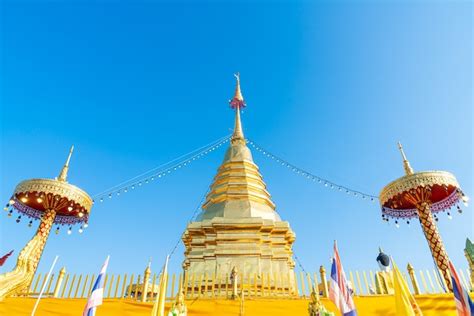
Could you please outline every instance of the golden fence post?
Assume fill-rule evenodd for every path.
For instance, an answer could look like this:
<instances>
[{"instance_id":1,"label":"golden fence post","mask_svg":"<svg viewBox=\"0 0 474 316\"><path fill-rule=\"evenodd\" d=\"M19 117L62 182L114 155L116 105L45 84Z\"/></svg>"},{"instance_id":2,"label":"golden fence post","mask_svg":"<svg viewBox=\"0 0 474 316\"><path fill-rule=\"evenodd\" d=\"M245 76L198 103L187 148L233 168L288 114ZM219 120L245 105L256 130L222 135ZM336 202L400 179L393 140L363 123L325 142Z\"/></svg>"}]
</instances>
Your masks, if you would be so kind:
<instances>
[{"instance_id":1,"label":"golden fence post","mask_svg":"<svg viewBox=\"0 0 474 316\"><path fill-rule=\"evenodd\" d=\"M420 291L418 283L413 266L409 263L408 262L407 267L408 273L412 283L413 290L415 295L419 295L420 293Z\"/></svg>"},{"instance_id":2,"label":"golden fence post","mask_svg":"<svg viewBox=\"0 0 474 316\"><path fill-rule=\"evenodd\" d=\"M376 288L374 276L372 270L370 270L369 273L371 284L372 288L373 287L375 291L375 293L377 293Z\"/></svg>"},{"instance_id":3,"label":"golden fence post","mask_svg":"<svg viewBox=\"0 0 474 316\"><path fill-rule=\"evenodd\" d=\"M173 299L174 297L174 292L175 284L176 280L175 279L176 277L174 272L172 275L171 289L170 294L170 298Z\"/></svg>"},{"instance_id":4,"label":"golden fence post","mask_svg":"<svg viewBox=\"0 0 474 316\"><path fill-rule=\"evenodd\" d=\"M323 265L321 265L320 268L320 272L321 280L323 288L323 297L327 297L329 296L327 282L326 271Z\"/></svg>"},{"instance_id":5,"label":"golden fence post","mask_svg":"<svg viewBox=\"0 0 474 316\"><path fill-rule=\"evenodd\" d=\"M427 285L424 275L422 270L419 271L421 280L425 291L425 293L430 293L430 292Z\"/></svg>"},{"instance_id":6,"label":"golden fence post","mask_svg":"<svg viewBox=\"0 0 474 316\"><path fill-rule=\"evenodd\" d=\"M107 283L109 275L107 272L105 275L105 277L103 285L104 286L103 289L103 295L105 296L106 291L107 287Z\"/></svg>"},{"instance_id":7,"label":"golden fence post","mask_svg":"<svg viewBox=\"0 0 474 316\"><path fill-rule=\"evenodd\" d=\"M460 276L461 280L461 281L466 290L469 290L469 285L466 281L463 271L460 268L459 270L458 268Z\"/></svg>"},{"instance_id":8,"label":"golden fence post","mask_svg":"<svg viewBox=\"0 0 474 316\"><path fill-rule=\"evenodd\" d=\"M311 279L311 277L309 273L306 273L307 277L308 285L309 298L311 295L312 289L312 285L313 283Z\"/></svg>"},{"instance_id":9,"label":"golden fence post","mask_svg":"<svg viewBox=\"0 0 474 316\"><path fill-rule=\"evenodd\" d=\"M82 274L80 274L79 277L78 282L76 286L76 288L74 294L74 298L77 298L78 291L82 280Z\"/></svg>"},{"instance_id":10,"label":"golden fence post","mask_svg":"<svg viewBox=\"0 0 474 316\"><path fill-rule=\"evenodd\" d=\"M449 293L448 287L444 278L445 277L441 277L441 281L444 287L445 290L446 288L445 292L446 291ZM436 267L438 270L439 275L442 276L442 271L438 268Z\"/></svg>"},{"instance_id":11,"label":"golden fence post","mask_svg":"<svg viewBox=\"0 0 474 316\"><path fill-rule=\"evenodd\" d=\"M426 276L427 274L428 281L431 287L433 293L436 293L436 289L435 288L431 277L428 268L426 271Z\"/></svg>"},{"instance_id":12,"label":"golden fence post","mask_svg":"<svg viewBox=\"0 0 474 316\"><path fill-rule=\"evenodd\" d=\"M435 281L436 286L437 284L437 288L439 292L439 293L443 293L443 289L440 282L435 269L433 269L433 274Z\"/></svg>"},{"instance_id":13,"label":"golden fence post","mask_svg":"<svg viewBox=\"0 0 474 316\"><path fill-rule=\"evenodd\" d=\"M65 296L65 291L68 284L69 277L69 273L68 275L67 273L65 281L63 288L61 292L61 298L64 298Z\"/></svg>"},{"instance_id":14,"label":"golden fence post","mask_svg":"<svg viewBox=\"0 0 474 316\"><path fill-rule=\"evenodd\" d=\"M144 272L143 283L142 287L142 291L141 302L146 302L147 300L148 291L149 281L150 276L151 272L150 263L146 268Z\"/></svg>"},{"instance_id":15,"label":"golden fence post","mask_svg":"<svg viewBox=\"0 0 474 316\"><path fill-rule=\"evenodd\" d=\"M293 277L294 281L295 293L294 293L296 297L299 297L299 287L298 282L297 275L296 271L293 271Z\"/></svg>"},{"instance_id":16,"label":"golden fence post","mask_svg":"<svg viewBox=\"0 0 474 316\"><path fill-rule=\"evenodd\" d=\"M85 293L85 291L88 281L89 275L86 275L86 277L83 284L82 291L80 297L81 298L83 298Z\"/></svg>"},{"instance_id":17,"label":"golden fence post","mask_svg":"<svg viewBox=\"0 0 474 316\"><path fill-rule=\"evenodd\" d=\"M367 291L367 295L372 295L369 284L366 272L364 269L363 274L364 281Z\"/></svg>"},{"instance_id":18,"label":"golden fence post","mask_svg":"<svg viewBox=\"0 0 474 316\"><path fill-rule=\"evenodd\" d=\"M107 297L105 298L110 298L111 291L113 286L113 283L115 275L112 274L111 277L109 284L108 290L107 293Z\"/></svg>"},{"instance_id":19,"label":"golden fence post","mask_svg":"<svg viewBox=\"0 0 474 316\"><path fill-rule=\"evenodd\" d=\"M134 274L132 274L130 280L129 287L127 293L127 298L131 298L133 296L131 296L133 284L134 276Z\"/></svg>"},{"instance_id":20,"label":"golden fence post","mask_svg":"<svg viewBox=\"0 0 474 316\"><path fill-rule=\"evenodd\" d=\"M50 289L51 291L52 282L54 278L54 274L52 274L49 279L48 283L47 288L44 294L46 295L50 295L51 294Z\"/></svg>"},{"instance_id":21,"label":"golden fence post","mask_svg":"<svg viewBox=\"0 0 474 316\"><path fill-rule=\"evenodd\" d=\"M358 284L360 295L363 295L363 290L360 276L359 271L356 270L355 275L356 273L356 279Z\"/></svg>"},{"instance_id":22,"label":"golden fence post","mask_svg":"<svg viewBox=\"0 0 474 316\"><path fill-rule=\"evenodd\" d=\"M302 295L305 299L306 295L305 282L303 273L304 272L300 271L301 289L302 287Z\"/></svg>"},{"instance_id":23,"label":"golden fence post","mask_svg":"<svg viewBox=\"0 0 474 316\"><path fill-rule=\"evenodd\" d=\"M91 294L95 279L95 275L93 273L92 275L89 286L87 292L87 296L89 296Z\"/></svg>"},{"instance_id":24,"label":"golden fence post","mask_svg":"<svg viewBox=\"0 0 474 316\"><path fill-rule=\"evenodd\" d=\"M194 298L195 294L195 279L196 277L194 271L191 278L191 298Z\"/></svg>"},{"instance_id":25,"label":"golden fence post","mask_svg":"<svg viewBox=\"0 0 474 316\"><path fill-rule=\"evenodd\" d=\"M254 273L254 296L256 297L258 296L257 292L258 294L258 274L256 273Z\"/></svg>"},{"instance_id":26,"label":"golden fence post","mask_svg":"<svg viewBox=\"0 0 474 316\"><path fill-rule=\"evenodd\" d=\"M117 278L115 289L114 293L113 298L117 298L118 290L121 277L120 273Z\"/></svg>"},{"instance_id":27,"label":"golden fence post","mask_svg":"<svg viewBox=\"0 0 474 316\"><path fill-rule=\"evenodd\" d=\"M74 284L75 284L76 274L74 274L72 279L68 293L67 298L70 298L71 296Z\"/></svg>"},{"instance_id":28,"label":"golden fence post","mask_svg":"<svg viewBox=\"0 0 474 316\"><path fill-rule=\"evenodd\" d=\"M177 288L176 297L180 294L180 288L182 292L183 290L183 285L182 287L183 282L182 284L183 278L182 273L179 273L178 280L178 284Z\"/></svg>"},{"instance_id":29,"label":"golden fence post","mask_svg":"<svg viewBox=\"0 0 474 316\"><path fill-rule=\"evenodd\" d=\"M214 271L211 279L211 297L215 298L215 288L216 278L216 274Z\"/></svg>"},{"instance_id":30,"label":"golden fence post","mask_svg":"<svg viewBox=\"0 0 474 316\"><path fill-rule=\"evenodd\" d=\"M466 268L466 275L468 278L471 290L472 291L474 291L474 272L472 271L468 268L467 270Z\"/></svg>"},{"instance_id":31,"label":"golden fence post","mask_svg":"<svg viewBox=\"0 0 474 316\"><path fill-rule=\"evenodd\" d=\"M198 297L201 297L202 289L203 278L203 274L201 274L199 280L198 293Z\"/></svg>"},{"instance_id":32,"label":"golden fence post","mask_svg":"<svg viewBox=\"0 0 474 316\"><path fill-rule=\"evenodd\" d=\"M125 274L124 277L122 284L122 287L120 297L122 300L125 296L125 292L127 281L127 274Z\"/></svg>"},{"instance_id":33,"label":"golden fence post","mask_svg":"<svg viewBox=\"0 0 474 316\"><path fill-rule=\"evenodd\" d=\"M39 289L42 289L44 287L47 280L48 275L46 273L43 278L43 280Z\"/></svg>"},{"instance_id":34,"label":"golden fence post","mask_svg":"<svg viewBox=\"0 0 474 316\"><path fill-rule=\"evenodd\" d=\"M380 281L379 275L376 270L375 275L375 286L376 294L382 295L380 294L385 294Z\"/></svg>"},{"instance_id":35,"label":"golden fence post","mask_svg":"<svg viewBox=\"0 0 474 316\"><path fill-rule=\"evenodd\" d=\"M184 272L184 276L183 274L184 280L184 284L183 288L184 292L184 296L187 297L189 284L189 274L188 272Z\"/></svg>"},{"instance_id":36,"label":"golden fence post","mask_svg":"<svg viewBox=\"0 0 474 316\"><path fill-rule=\"evenodd\" d=\"M273 276L273 296L278 296L278 276L277 272L274 272L272 278Z\"/></svg>"},{"instance_id":37,"label":"golden fence post","mask_svg":"<svg viewBox=\"0 0 474 316\"><path fill-rule=\"evenodd\" d=\"M228 296L229 284L229 277L228 273L226 273L225 288L225 292L226 298L230 297Z\"/></svg>"},{"instance_id":38,"label":"golden fence post","mask_svg":"<svg viewBox=\"0 0 474 316\"><path fill-rule=\"evenodd\" d=\"M54 290L53 295L54 298L58 298L60 289L66 272L65 266L64 268L63 266L59 272L57 280L55 286Z\"/></svg>"},{"instance_id":39,"label":"golden fence post","mask_svg":"<svg viewBox=\"0 0 474 316\"><path fill-rule=\"evenodd\" d=\"M349 273L351 282L352 284L353 290L355 295L359 295L361 294L357 291L356 287L356 284L354 278L353 272L351 270Z\"/></svg>"},{"instance_id":40,"label":"golden fence post","mask_svg":"<svg viewBox=\"0 0 474 316\"><path fill-rule=\"evenodd\" d=\"M156 283L156 281L159 276L155 273L153 274L152 283L152 290L151 299L154 300L155 298L155 291L157 292L157 295L158 293L159 292L154 289L157 288Z\"/></svg>"},{"instance_id":41,"label":"golden fence post","mask_svg":"<svg viewBox=\"0 0 474 316\"><path fill-rule=\"evenodd\" d=\"M267 279L268 285L269 291L268 289L269 296L273 296L274 294L274 281L272 286L272 277L270 272L268 273L267 274Z\"/></svg>"},{"instance_id":42,"label":"golden fence post","mask_svg":"<svg viewBox=\"0 0 474 316\"><path fill-rule=\"evenodd\" d=\"M219 273L217 276L217 280L216 280L218 288L216 293L217 297L220 297L221 295L221 285L222 275Z\"/></svg>"},{"instance_id":43,"label":"golden fence post","mask_svg":"<svg viewBox=\"0 0 474 316\"><path fill-rule=\"evenodd\" d=\"M314 281L313 285L316 292L317 291L319 297L319 282L318 277L316 272L314 273L313 274Z\"/></svg>"},{"instance_id":44,"label":"golden fence post","mask_svg":"<svg viewBox=\"0 0 474 316\"><path fill-rule=\"evenodd\" d=\"M266 278L266 274L262 272L262 296L269 296L269 280Z\"/></svg>"},{"instance_id":45,"label":"golden fence post","mask_svg":"<svg viewBox=\"0 0 474 316\"><path fill-rule=\"evenodd\" d=\"M34 293L36 293L36 291L39 281L41 278L41 274L40 272L37 276L37 278L34 286L31 292Z\"/></svg>"},{"instance_id":46,"label":"golden fence post","mask_svg":"<svg viewBox=\"0 0 474 316\"><path fill-rule=\"evenodd\" d=\"M137 300L138 298L138 293L140 289L139 290L141 279L141 275L138 275L137 280L137 284L136 282L135 288L134 299Z\"/></svg>"}]
</instances>

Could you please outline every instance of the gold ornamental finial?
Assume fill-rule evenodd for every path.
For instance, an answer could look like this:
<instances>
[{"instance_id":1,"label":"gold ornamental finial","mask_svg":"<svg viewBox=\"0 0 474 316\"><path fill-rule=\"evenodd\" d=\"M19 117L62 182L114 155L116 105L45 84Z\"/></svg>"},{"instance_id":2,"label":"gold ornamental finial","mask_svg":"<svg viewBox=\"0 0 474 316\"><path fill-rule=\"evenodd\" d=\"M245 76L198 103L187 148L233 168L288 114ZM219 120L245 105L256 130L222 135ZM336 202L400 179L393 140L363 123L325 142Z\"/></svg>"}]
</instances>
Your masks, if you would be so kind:
<instances>
[{"instance_id":1,"label":"gold ornamental finial","mask_svg":"<svg viewBox=\"0 0 474 316\"><path fill-rule=\"evenodd\" d=\"M237 100L243 102L244 100L244 99L241 92L240 83L240 73L238 72L234 74L234 75L236 79L236 86L234 95L233 100Z\"/></svg>"},{"instance_id":2,"label":"gold ornamental finial","mask_svg":"<svg viewBox=\"0 0 474 316\"><path fill-rule=\"evenodd\" d=\"M61 181L66 182L67 178L68 171L69 167L69 163L74 149L74 145L72 145L67 159L57 179L57 180Z\"/></svg>"},{"instance_id":3,"label":"gold ornamental finial","mask_svg":"<svg viewBox=\"0 0 474 316\"><path fill-rule=\"evenodd\" d=\"M406 175L410 175L414 173L414 172L408 160L407 159L402 146L400 142L398 142L398 147L401 153L403 160L403 164Z\"/></svg>"},{"instance_id":4,"label":"gold ornamental finial","mask_svg":"<svg viewBox=\"0 0 474 316\"><path fill-rule=\"evenodd\" d=\"M230 106L236 110L234 130L231 140L232 144L240 143L245 144L245 140L242 127L240 116L240 108L245 107L245 102L242 95L240 85L240 73L234 74L236 81L236 87L235 91L234 96L230 101Z\"/></svg>"}]
</instances>

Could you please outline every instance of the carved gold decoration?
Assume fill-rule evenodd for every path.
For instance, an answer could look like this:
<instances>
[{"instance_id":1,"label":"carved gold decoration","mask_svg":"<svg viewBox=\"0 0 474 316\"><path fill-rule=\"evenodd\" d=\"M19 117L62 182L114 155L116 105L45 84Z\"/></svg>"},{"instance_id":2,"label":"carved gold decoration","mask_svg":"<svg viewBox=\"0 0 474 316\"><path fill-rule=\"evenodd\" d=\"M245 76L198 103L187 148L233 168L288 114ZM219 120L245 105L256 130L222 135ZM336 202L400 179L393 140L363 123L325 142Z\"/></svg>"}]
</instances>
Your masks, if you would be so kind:
<instances>
[{"instance_id":1,"label":"carved gold decoration","mask_svg":"<svg viewBox=\"0 0 474 316\"><path fill-rule=\"evenodd\" d=\"M23 193L36 192L43 192L46 194L51 194L55 196L59 196L68 200L73 201L81 206L88 214L93 206L93 201L87 193L81 189L71 184L52 179L31 179L22 182L18 184L14 191L14 195Z\"/></svg>"},{"instance_id":2,"label":"carved gold decoration","mask_svg":"<svg viewBox=\"0 0 474 316\"><path fill-rule=\"evenodd\" d=\"M444 185L459 188L459 184L454 175L448 172L444 171L425 171L423 172L419 172L402 177L390 183L381 190L380 197L380 204L383 205L389 201L393 197L403 193L403 192L418 188L419 187L431 187L435 185L442 186Z\"/></svg>"},{"instance_id":3,"label":"carved gold decoration","mask_svg":"<svg viewBox=\"0 0 474 316\"><path fill-rule=\"evenodd\" d=\"M47 210L44 214L40 224L35 235L27 244L20 253L17 260L17 264L13 271L0 275L0 300L8 296L21 294L26 292L32 280L39 262L48 237L56 214L54 210Z\"/></svg>"},{"instance_id":4,"label":"carved gold decoration","mask_svg":"<svg viewBox=\"0 0 474 316\"><path fill-rule=\"evenodd\" d=\"M72 147L66 162L61 171L57 179L33 179L24 181L16 186L12 199L13 207L23 214L36 218L41 218L41 222L35 235L19 254L16 266L13 271L0 275L0 300L8 296L19 295L27 291L35 273L52 227L54 223L65 224L72 224L79 222L87 221L88 215L91 209L93 202L87 193L77 187L66 182L69 164L73 149Z\"/></svg>"}]
</instances>

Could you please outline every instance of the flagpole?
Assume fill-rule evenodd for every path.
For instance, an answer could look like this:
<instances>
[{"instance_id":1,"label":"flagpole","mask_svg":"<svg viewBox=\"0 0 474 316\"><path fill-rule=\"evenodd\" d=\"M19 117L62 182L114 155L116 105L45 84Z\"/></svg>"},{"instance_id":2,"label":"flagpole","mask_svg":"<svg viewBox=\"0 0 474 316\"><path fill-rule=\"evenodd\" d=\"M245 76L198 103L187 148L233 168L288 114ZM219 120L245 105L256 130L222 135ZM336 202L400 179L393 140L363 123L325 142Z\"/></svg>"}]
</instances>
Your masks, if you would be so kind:
<instances>
[{"instance_id":1,"label":"flagpole","mask_svg":"<svg viewBox=\"0 0 474 316\"><path fill-rule=\"evenodd\" d=\"M39 304L39 302L47 285L49 279L56 263L59 257L57 254L48 273L45 281L37 299L35 305L31 314L31 316L34 316L36 311Z\"/></svg>"}]
</instances>

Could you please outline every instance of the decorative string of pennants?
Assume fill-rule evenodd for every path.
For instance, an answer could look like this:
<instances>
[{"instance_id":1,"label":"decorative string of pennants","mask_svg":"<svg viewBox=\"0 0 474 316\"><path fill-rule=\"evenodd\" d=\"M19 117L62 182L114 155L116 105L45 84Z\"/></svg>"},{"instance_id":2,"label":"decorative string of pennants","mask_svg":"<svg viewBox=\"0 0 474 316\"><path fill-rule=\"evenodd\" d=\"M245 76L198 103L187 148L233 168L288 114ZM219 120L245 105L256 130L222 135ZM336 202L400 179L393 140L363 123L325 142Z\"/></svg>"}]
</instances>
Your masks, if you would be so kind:
<instances>
[{"instance_id":1,"label":"decorative string of pennants","mask_svg":"<svg viewBox=\"0 0 474 316\"><path fill-rule=\"evenodd\" d=\"M94 201L104 202L108 199L119 196L156 180L160 180L174 172L209 154L230 141L230 134L211 143L179 157L159 166L149 170L139 175L118 184L100 193L93 196ZM313 174L303 169L298 167L279 157L258 145L253 140L248 140L248 144L263 155L267 157L299 175L309 180L320 184L328 188L337 190L352 196L373 201L379 198L373 195L349 188Z\"/></svg>"},{"instance_id":2,"label":"decorative string of pennants","mask_svg":"<svg viewBox=\"0 0 474 316\"><path fill-rule=\"evenodd\" d=\"M349 195L372 201L374 201L379 198L374 195L355 190L339 184L333 182L327 179L320 177L298 167L273 154L267 150L258 145L253 141L249 139L248 144L263 155L271 159L290 170L299 175L311 181L322 185L325 187L336 190Z\"/></svg>"},{"instance_id":3,"label":"decorative string of pennants","mask_svg":"<svg viewBox=\"0 0 474 316\"><path fill-rule=\"evenodd\" d=\"M144 185L161 179L203 157L214 151L230 140L230 134L211 143L186 154L181 156L132 178L112 187L93 196L94 201L104 202L104 201L128 192Z\"/></svg>"}]
</instances>

